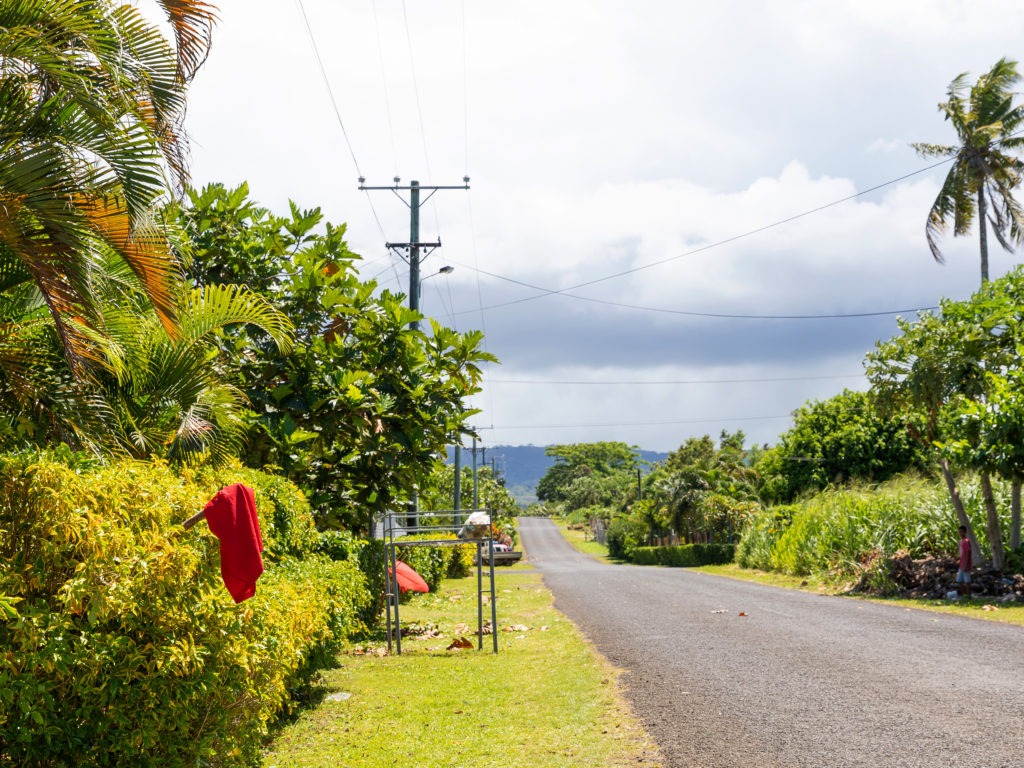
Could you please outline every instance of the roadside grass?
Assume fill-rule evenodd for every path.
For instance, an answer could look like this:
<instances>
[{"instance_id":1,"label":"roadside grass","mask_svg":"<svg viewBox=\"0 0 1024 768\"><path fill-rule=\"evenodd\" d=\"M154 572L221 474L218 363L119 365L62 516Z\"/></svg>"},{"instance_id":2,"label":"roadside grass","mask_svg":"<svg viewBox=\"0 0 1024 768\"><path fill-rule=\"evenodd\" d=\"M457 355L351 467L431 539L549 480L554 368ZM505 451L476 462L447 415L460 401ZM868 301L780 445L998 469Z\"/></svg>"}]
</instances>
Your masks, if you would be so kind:
<instances>
[{"instance_id":1,"label":"roadside grass","mask_svg":"<svg viewBox=\"0 0 1024 768\"><path fill-rule=\"evenodd\" d=\"M264 768L339 766L354 768L497 766L504 768L562 768L588 766L656 768L661 765L656 748L634 718L619 692L618 672L594 651L570 622L554 609L552 596L529 566L522 564L496 572L499 653L493 653L492 637L486 634L482 650L477 650L477 577L445 581L437 594L417 595L400 609L403 630L402 654L386 655L386 637L339 655L338 667L325 673L321 693L324 699L281 729L264 758ZM473 643L470 650L447 650L457 636ZM490 619L490 607L485 605L484 620Z\"/></svg>"},{"instance_id":2,"label":"roadside grass","mask_svg":"<svg viewBox=\"0 0 1024 768\"><path fill-rule=\"evenodd\" d=\"M572 529L564 519L553 518L564 538L578 550L608 564L613 564L618 562L609 556L607 547L588 537L586 529Z\"/></svg>"},{"instance_id":3,"label":"roadside grass","mask_svg":"<svg viewBox=\"0 0 1024 768\"><path fill-rule=\"evenodd\" d=\"M916 609L1024 626L1024 603L1002 603L982 598L955 601L920 599L890 598L849 593L845 587L810 577L805 578L781 573L743 568L732 562L732 564L702 566L694 569L706 573L778 587L835 595ZM608 563L617 562L608 557L606 547L592 540L585 540L583 531L569 529L563 521L556 521L566 540L579 550Z\"/></svg>"},{"instance_id":4,"label":"roadside grass","mask_svg":"<svg viewBox=\"0 0 1024 768\"><path fill-rule=\"evenodd\" d=\"M780 587L837 595L884 604L993 621L1024 626L1024 603L1003 603L982 597L956 601L929 599L913 599L894 597L886 597L851 593L844 586L827 584L809 579L778 573L743 568L734 564L706 566L697 569L703 572Z\"/></svg>"}]
</instances>

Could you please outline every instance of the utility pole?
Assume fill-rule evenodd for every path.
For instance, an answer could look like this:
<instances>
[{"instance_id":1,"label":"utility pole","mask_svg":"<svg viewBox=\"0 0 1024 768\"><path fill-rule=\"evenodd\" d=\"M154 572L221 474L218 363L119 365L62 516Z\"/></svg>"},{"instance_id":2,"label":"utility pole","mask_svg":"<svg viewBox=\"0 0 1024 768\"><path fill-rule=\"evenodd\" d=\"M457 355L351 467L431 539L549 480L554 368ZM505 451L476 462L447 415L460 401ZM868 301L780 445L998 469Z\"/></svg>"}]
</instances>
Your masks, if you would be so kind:
<instances>
[{"instance_id":1,"label":"utility pole","mask_svg":"<svg viewBox=\"0 0 1024 768\"><path fill-rule=\"evenodd\" d=\"M472 450L472 467L473 489L473 509L475 510L479 509L478 477L477 474L477 439L474 435L473 439Z\"/></svg>"},{"instance_id":2,"label":"utility pole","mask_svg":"<svg viewBox=\"0 0 1024 768\"><path fill-rule=\"evenodd\" d=\"M359 191L390 190L410 208L410 237L408 243L385 243L387 248L396 252L403 250L408 253L407 261L410 267L408 301L410 310L418 313L420 306L421 279L420 274L421 249L428 249L422 258L441 246L440 240L430 243L420 242L420 207L439 190L456 189L469 189L469 176L463 176L463 186L421 185L418 180L411 180L408 186L402 186L400 177L394 177L392 186L365 186L365 177L359 176ZM418 527L419 517L418 491L414 488L411 492L411 501L415 523ZM413 319L410 323L410 329L419 330L419 320ZM410 193L407 203L400 193L404 190ZM430 191L421 201L421 190ZM441 272L452 272L451 267L442 268ZM458 477L456 477L456 487L458 487Z\"/></svg>"},{"instance_id":3,"label":"utility pole","mask_svg":"<svg viewBox=\"0 0 1024 768\"><path fill-rule=\"evenodd\" d=\"M460 442L454 446L454 476L455 480L454 484L453 501L455 514L455 524L461 524L459 513L461 508L461 434L460 436Z\"/></svg>"},{"instance_id":4,"label":"utility pole","mask_svg":"<svg viewBox=\"0 0 1024 768\"><path fill-rule=\"evenodd\" d=\"M365 177L359 177L359 191L390 190L410 208L410 237L408 243L385 243L387 249L397 252L410 266L408 299L409 309L419 313L421 284L420 271L421 259L437 248L442 247L439 239L435 242L420 242L420 209L438 190L469 189L469 176L463 176L463 185L421 185L418 180L413 180L406 186L402 186L400 177L395 177L393 186L365 186ZM415 330L419 328L419 320L412 320L409 327ZM401 196L400 191L409 191L408 202ZM427 195L421 199L421 191L429 191Z\"/></svg>"}]
</instances>

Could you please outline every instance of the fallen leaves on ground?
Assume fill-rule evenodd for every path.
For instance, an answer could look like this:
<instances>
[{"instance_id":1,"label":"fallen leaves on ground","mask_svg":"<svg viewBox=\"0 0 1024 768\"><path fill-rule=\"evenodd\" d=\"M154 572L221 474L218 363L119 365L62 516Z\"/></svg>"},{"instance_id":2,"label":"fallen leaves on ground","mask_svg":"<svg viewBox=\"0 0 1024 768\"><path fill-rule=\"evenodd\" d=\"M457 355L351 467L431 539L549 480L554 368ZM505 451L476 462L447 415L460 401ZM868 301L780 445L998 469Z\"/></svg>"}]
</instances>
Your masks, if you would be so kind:
<instances>
[{"instance_id":1,"label":"fallen leaves on ground","mask_svg":"<svg viewBox=\"0 0 1024 768\"><path fill-rule=\"evenodd\" d=\"M388 651L386 647L371 647L368 646L354 649L349 653L356 656L369 655L381 657L384 657L388 655Z\"/></svg>"}]
</instances>

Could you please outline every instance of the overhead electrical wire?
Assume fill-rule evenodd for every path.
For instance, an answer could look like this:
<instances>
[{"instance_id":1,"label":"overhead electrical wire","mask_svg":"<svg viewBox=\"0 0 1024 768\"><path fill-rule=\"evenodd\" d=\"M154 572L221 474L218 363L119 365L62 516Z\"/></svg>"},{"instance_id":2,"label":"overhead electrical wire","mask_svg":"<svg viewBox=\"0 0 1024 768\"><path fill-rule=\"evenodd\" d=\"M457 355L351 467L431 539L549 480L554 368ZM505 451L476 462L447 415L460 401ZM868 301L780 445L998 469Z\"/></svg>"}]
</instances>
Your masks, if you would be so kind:
<instances>
[{"instance_id":1,"label":"overhead electrical wire","mask_svg":"<svg viewBox=\"0 0 1024 768\"><path fill-rule=\"evenodd\" d=\"M947 159L853 194L733 236L663 259L560 289L549 289L485 270L479 270L487 276L541 292L536 295L488 306L483 310L491 310L536 300L547 296L558 295L573 299L637 310L691 316L727 319L802 320L857 318L902 314L934 310L935 306L873 312L794 315L769 315L699 312L635 305L583 296L568 292L610 280L619 278L726 245L815 214L924 173L951 162ZM470 269L477 268L467 265L463 265Z\"/></svg>"},{"instance_id":2,"label":"overhead electrical wire","mask_svg":"<svg viewBox=\"0 0 1024 768\"><path fill-rule=\"evenodd\" d=\"M390 95L387 80L385 63L376 0L372 1L378 52L378 59L381 71L381 77L385 103L385 110L387 118L393 161L394 176L398 176L398 158L396 141L390 101Z\"/></svg>"},{"instance_id":3,"label":"overhead electrical wire","mask_svg":"<svg viewBox=\"0 0 1024 768\"><path fill-rule=\"evenodd\" d=\"M512 426L502 425L491 425L491 429L499 430L544 429L561 429L627 427L675 425L685 425L742 421L754 421L788 419L792 418L792 414L772 416L764 416L696 419L690 420L666 420L631 422L597 423L581 424L543 424Z\"/></svg>"},{"instance_id":4,"label":"overhead electrical wire","mask_svg":"<svg viewBox=\"0 0 1024 768\"><path fill-rule=\"evenodd\" d=\"M853 374L813 376L747 378L721 379L683 380L542 380L516 379L488 379L489 384L567 385L637 386L650 385L715 385L739 383L765 383L859 378L864 376L863 372Z\"/></svg>"},{"instance_id":5,"label":"overhead electrical wire","mask_svg":"<svg viewBox=\"0 0 1024 768\"><path fill-rule=\"evenodd\" d=\"M346 129L332 88L310 24L303 0L297 0L298 5L308 37L335 115L351 157L353 165L359 176L363 175L356 156L353 146ZM366 198L375 221L381 234L382 238L386 239L384 228L368 193L366 193ZM397 270L392 259L392 266L395 270L396 281L398 279Z\"/></svg>"},{"instance_id":6,"label":"overhead electrical wire","mask_svg":"<svg viewBox=\"0 0 1024 768\"><path fill-rule=\"evenodd\" d=\"M766 315L700 312L631 304L567 293L571 289L549 290L511 278L486 271L480 270L485 275L544 292L539 295L485 307L486 311L517 304L551 295L560 295L580 301L642 311L698 317L725 319L768 320L808 320L861 318L915 313L921 311L935 310L936 306L870 312L798 315ZM469 265L460 265L471 269Z\"/></svg>"},{"instance_id":7,"label":"overhead electrical wire","mask_svg":"<svg viewBox=\"0 0 1024 768\"><path fill-rule=\"evenodd\" d=\"M402 0L402 8L410 66L422 144L425 165L428 178L433 179L423 114L422 104L416 67L411 32L405 0ZM439 238L441 229L435 200L431 205L435 220L435 225Z\"/></svg>"}]
</instances>

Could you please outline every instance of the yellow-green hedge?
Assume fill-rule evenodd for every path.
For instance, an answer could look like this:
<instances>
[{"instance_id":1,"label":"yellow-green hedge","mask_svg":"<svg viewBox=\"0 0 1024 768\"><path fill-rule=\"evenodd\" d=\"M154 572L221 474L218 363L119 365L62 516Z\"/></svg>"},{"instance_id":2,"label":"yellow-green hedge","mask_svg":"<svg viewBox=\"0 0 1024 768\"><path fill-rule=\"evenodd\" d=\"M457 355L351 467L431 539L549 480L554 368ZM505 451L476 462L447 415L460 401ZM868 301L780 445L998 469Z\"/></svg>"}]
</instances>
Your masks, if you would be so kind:
<instances>
[{"instance_id":1,"label":"yellow-green hedge","mask_svg":"<svg viewBox=\"0 0 1024 768\"><path fill-rule=\"evenodd\" d=\"M0 620L0 765L256 766L268 724L291 707L292 693L308 683L318 667L330 661L339 643L358 626L357 614L370 597L357 567L310 553L317 539L308 505L299 491L280 479L240 468L220 472L179 475L160 465L125 462L104 467L72 466L44 455L0 457L0 594L16 599L17 618ZM265 570L254 597L236 606L220 580L218 541L203 522L187 532L179 524L201 508L220 486L241 481L254 489L265 546Z\"/></svg>"}]
</instances>

